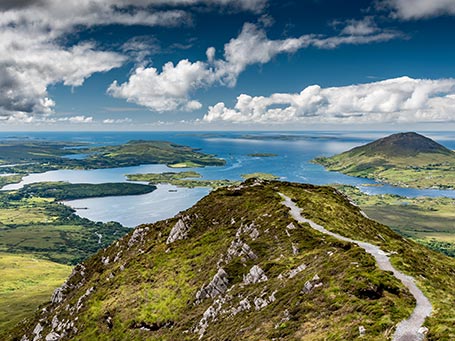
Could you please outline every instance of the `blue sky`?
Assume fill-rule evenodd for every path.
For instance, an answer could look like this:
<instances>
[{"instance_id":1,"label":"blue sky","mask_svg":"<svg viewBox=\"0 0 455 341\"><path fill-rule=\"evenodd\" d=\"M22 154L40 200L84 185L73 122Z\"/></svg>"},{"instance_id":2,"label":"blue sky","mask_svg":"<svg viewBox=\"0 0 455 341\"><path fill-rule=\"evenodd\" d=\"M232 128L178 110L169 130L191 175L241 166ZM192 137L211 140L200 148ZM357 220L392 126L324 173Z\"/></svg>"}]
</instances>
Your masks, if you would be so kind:
<instances>
[{"instance_id":1,"label":"blue sky","mask_svg":"<svg viewBox=\"0 0 455 341\"><path fill-rule=\"evenodd\" d=\"M455 128L455 0L377 0L373 1L291 0L80 0L76 1L40 0L5 0L0 5L0 130L116 130L321 129L393 129L445 130Z\"/></svg>"}]
</instances>

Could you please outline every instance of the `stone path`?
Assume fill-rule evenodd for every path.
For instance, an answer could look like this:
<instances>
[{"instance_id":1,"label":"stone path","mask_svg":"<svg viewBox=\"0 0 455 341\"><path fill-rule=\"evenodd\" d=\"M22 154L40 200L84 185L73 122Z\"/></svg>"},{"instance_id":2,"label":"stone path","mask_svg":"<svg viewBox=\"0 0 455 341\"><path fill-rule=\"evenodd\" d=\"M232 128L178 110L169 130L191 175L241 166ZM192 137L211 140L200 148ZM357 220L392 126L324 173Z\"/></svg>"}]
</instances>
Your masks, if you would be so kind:
<instances>
[{"instance_id":1,"label":"stone path","mask_svg":"<svg viewBox=\"0 0 455 341\"><path fill-rule=\"evenodd\" d=\"M394 341L420 341L424 339L424 329L422 325L427 317L432 313L432 306L428 299L416 285L413 277L404 274L393 267L387 254L378 247L372 244L348 238L327 230L322 226L308 219L304 218L301 214L301 209L288 197L281 193L279 193L284 200L283 204L290 209L291 215L296 221L309 224L314 229L320 232L340 240L353 243L364 249L368 253L374 257L378 265L381 270L389 271L407 287L416 300L416 306L413 312L409 318L402 321L398 324L392 339Z\"/></svg>"}]
</instances>

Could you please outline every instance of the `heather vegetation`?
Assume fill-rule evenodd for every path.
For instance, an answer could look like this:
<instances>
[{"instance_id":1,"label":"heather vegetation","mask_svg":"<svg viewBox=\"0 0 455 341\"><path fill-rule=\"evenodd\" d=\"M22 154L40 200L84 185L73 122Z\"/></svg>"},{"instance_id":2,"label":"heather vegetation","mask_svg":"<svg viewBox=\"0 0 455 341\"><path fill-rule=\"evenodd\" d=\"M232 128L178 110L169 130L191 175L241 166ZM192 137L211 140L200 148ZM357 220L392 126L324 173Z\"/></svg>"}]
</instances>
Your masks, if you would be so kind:
<instances>
[{"instance_id":1,"label":"heather vegetation","mask_svg":"<svg viewBox=\"0 0 455 341\"><path fill-rule=\"evenodd\" d=\"M391 336L397 323L408 316L413 309L414 301L407 289L391 274L378 269L373 257L356 245L334 239L293 220L277 192L282 192L293 199L302 210L303 215L339 234L378 245L390 254L395 267L414 278L433 304L434 312L427 322L429 340L454 339L452 302L455 298L455 261L398 235L387 227L363 216L359 208L350 204L348 199L332 188L276 182L264 183L257 180L250 180L239 186L218 189L173 219L140 226L106 249L102 250L78 267L60 292L61 296L10 333L19 339L25 334L30 337L39 320L43 336L53 332L52 319L62 322L65 339L197 340L202 334L203 339L309 339L314 340L337 339L355 340L364 329L364 340L384 340Z\"/></svg>"}]
</instances>

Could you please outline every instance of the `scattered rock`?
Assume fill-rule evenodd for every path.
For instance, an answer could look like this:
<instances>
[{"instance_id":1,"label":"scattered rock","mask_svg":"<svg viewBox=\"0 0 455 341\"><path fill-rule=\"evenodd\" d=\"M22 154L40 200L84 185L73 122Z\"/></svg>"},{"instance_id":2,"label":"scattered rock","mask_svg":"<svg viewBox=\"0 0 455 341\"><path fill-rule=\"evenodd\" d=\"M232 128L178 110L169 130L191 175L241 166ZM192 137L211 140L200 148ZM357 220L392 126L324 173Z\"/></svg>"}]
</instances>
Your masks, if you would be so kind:
<instances>
[{"instance_id":1,"label":"scattered rock","mask_svg":"<svg viewBox=\"0 0 455 341\"><path fill-rule=\"evenodd\" d=\"M211 306L205 311L201 319L195 329L194 332L199 334L199 339L201 339L209 325L209 322L215 320L220 312L221 312L223 304L227 301L224 297L220 297L219 299L215 300Z\"/></svg>"},{"instance_id":2,"label":"scattered rock","mask_svg":"<svg viewBox=\"0 0 455 341\"><path fill-rule=\"evenodd\" d=\"M296 245L292 243L292 249L293 255L297 255L299 252L299 250Z\"/></svg>"},{"instance_id":3,"label":"scattered rock","mask_svg":"<svg viewBox=\"0 0 455 341\"><path fill-rule=\"evenodd\" d=\"M136 243L139 242L143 241L144 235L149 231L149 227L139 227L134 230L134 231L128 242L128 247L130 247Z\"/></svg>"},{"instance_id":4,"label":"scattered rock","mask_svg":"<svg viewBox=\"0 0 455 341\"><path fill-rule=\"evenodd\" d=\"M42 332L44 328L39 322L35 327L33 331L33 333L35 336L33 340L34 341L36 341L40 339L41 337L41 332Z\"/></svg>"},{"instance_id":5,"label":"scattered rock","mask_svg":"<svg viewBox=\"0 0 455 341\"><path fill-rule=\"evenodd\" d=\"M249 235L252 240L256 240L259 236L260 235L258 230L255 228L254 228Z\"/></svg>"},{"instance_id":6,"label":"scattered rock","mask_svg":"<svg viewBox=\"0 0 455 341\"><path fill-rule=\"evenodd\" d=\"M255 265L250 269L250 270L248 274L243 276L243 283L246 284L251 284L263 282L268 280L268 278L265 273L259 266Z\"/></svg>"},{"instance_id":7,"label":"scattered rock","mask_svg":"<svg viewBox=\"0 0 455 341\"><path fill-rule=\"evenodd\" d=\"M292 222L286 226L286 229L292 230L297 228L295 226Z\"/></svg>"},{"instance_id":8,"label":"scattered rock","mask_svg":"<svg viewBox=\"0 0 455 341\"><path fill-rule=\"evenodd\" d=\"M236 308L232 308L231 315L232 316L234 316L243 311L249 310L251 309L251 305L247 297L239 302L239 304Z\"/></svg>"},{"instance_id":9,"label":"scattered rock","mask_svg":"<svg viewBox=\"0 0 455 341\"><path fill-rule=\"evenodd\" d=\"M288 310L286 309L284 312L284 317L275 325L275 329L281 328L279 327L284 323L288 322L290 319L290 315Z\"/></svg>"},{"instance_id":10,"label":"scattered rock","mask_svg":"<svg viewBox=\"0 0 455 341\"><path fill-rule=\"evenodd\" d=\"M226 263L236 257L245 257L249 259L256 259L257 257L253 251L251 249L248 244L247 244L240 239L238 238L234 240L233 240L227 251L227 254L225 260L224 260Z\"/></svg>"},{"instance_id":11,"label":"scattered rock","mask_svg":"<svg viewBox=\"0 0 455 341\"><path fill-rule=\"evenodd\" d=\"M87 289L85 293L78 299L76 306L77 311L78 311L82 308L83 304L82 305L83 300L89 296L94 290L94 287L90 287L92 288Z\"/></svg>"},{"instance_id":12,"label":"scattered rock","mask_svg":"<svg viewBox=\"0 0 455 341\"><path fill-rule=\"evenodd\" d=\"M52 320L52 330L54 330L59 325L59 321L57 315L55 315Z\"/></svg>"},{"instance_id":13,"label":"scattered rock","mask_svg":"<svg viewBox=\"0 0 455 341\"><path fill-rule=\"evenodd\" d=\"M268 305L276 300L275 295L277 291L274 291L272 294L267 297L263 297L267 294L263 293L260 297L255 297L253 301L255 306L256 311L257 310L260 310L268 306Z\"/></svg>"},{"instance_id":14,"label":"scattered rock","mask_svg":"<svg viewBox=\"0 0 455 341\"><path fill-rule=\"evenodd\" d=\"M54 290L51 299L52 304L56 304L62 302L64 298L64 294L63 293L66 288L66 284L65 282L62 286Z\"/></svg>"},{"instance_id":15,"label":"scattered rock","mask_svg":"<svg viewBox=\"0 0 455 341\"><path fill-rule=\"evenodd\" d=\"M185 222L186 219L181 217L173 227L166 241L166 244L170 244L176 241L177 240L181 240L185 238L189 232L190 228Z\"/></svg>"},{"instance_id":16,"label":"scattered rock","mask_svg":"<svg viewBox=\"0 0 455 341\"><path fill-rule=\"evenodd\" d=\"M60 340L61 336L55 332L52 332L48 334L45 338L46 341L55 341Z\"/></svg>"},{"instance_id":17,"label":"scattered rock","mask_svg":"<svg viewBox=\"0 0 455 341\"><path fill-rule=\"evenodd\" d=\"M322 286L322 282L320 282L320 279L318 275L317 274L309 281L305 282L304 286L301 292L305 294L311 292L314 288L318 288L318 287Z\"/></svg>"},{"instance_id":18,"label":"scattered rock","mask_svg":"<svg viewBox=\"0 0 455 341\"><path fill-rule=\"evenodd\" d=\"M221 268L220 268L213 278L211 282L206 286L199 290L196 294L196 300L198 304L204 299L208 297L213 298L227 291L229 281L228 280L228 276L226 272Z\"/></svg>"},{"instance_id":19,"label":"scattered rock","mask_svg":"<svg viewBox=\"0 0 455 341\"><path fill-rule=\"evenodd\" d=\"M299 273L306 269L307 266L305 264L301 264L301 265L294 269L290 271L289 276L290 279L294 277Z\"/></svg>"}]
</instances>

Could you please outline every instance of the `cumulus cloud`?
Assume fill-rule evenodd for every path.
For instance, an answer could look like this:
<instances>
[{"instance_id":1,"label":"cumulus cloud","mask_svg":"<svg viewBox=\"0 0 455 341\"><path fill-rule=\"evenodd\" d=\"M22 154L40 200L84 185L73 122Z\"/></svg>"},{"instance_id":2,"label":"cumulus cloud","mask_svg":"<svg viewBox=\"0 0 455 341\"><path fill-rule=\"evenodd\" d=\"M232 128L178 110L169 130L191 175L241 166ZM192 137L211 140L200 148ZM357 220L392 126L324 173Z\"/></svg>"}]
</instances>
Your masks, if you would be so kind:
<instances>
[{"instance_id":1,"label":"cumulus cloud","mask_svg":"<svg viewBox=\"0 0 455 341\"><path fill-rule=\"evenodd\" d=\"M120 98L125 98L129 101L159 111L184 110L188 111L198 109L202 107L201 103L188 98L190 92L210 82L211 75L213 76L206 63L200 62L193 63L187 60L181 60L178 64L174 65L171 61L165 64L161 72L152 67L147 68L143 67L138 67L130 77L128 82L119 85L116 81L111 84L108 90L109 95Z\"/></svg>"},{"instance_id":2,"label":"cumulus cloud","mask_svg":"<svg viewBox=\"0 0 455 341\"><path fill-rule=\"evenodd\" d=\"M393 16L403 19L408 20L425 18L446 15L455 15L455 1L451 0L384 0L379 2L380 7L391 8L393 11Z\"/></svg>"},{"instance_id":3,"label":"cumulus cloud","mask_svg":"<svg viewBox=\"0 0 455 341\"><path fill-rule=\"evenodd\" d=\"M87 0L71 1L49 0L6 0L0 2L0 120L25 120L25 117L36 115L46 116L53 112L55 102L50 98L47 90L49 85L60 83L73 87L82 85L87 78L98 72L105 72L122 65L128 59L127 54L138 63L142 63L152 48L153 41L132 40L123 46L123 54L102 50L92 42L83 42L70 46L64 44L66 35L79 30L101 25L117 24L122 25L175 26L191 22L191 15L186 7L191 5L226 6L240 10L259 12L266 6L266 0L116 0ZM190 103L189 107L196 107L197 103Z\"/></svg>"},{"instance_id":4,"label":"cumulus cloud","mask_svg":"<svg viewBox=\"0 0 455 341\"><path fill-rule=\"evenodd\" d=\"M322 88L317 85L308 86L299 93L290 94L286 93L275 93L268 97L260 96L255 97L244 94L240 95L234 108L229 108L222 102L210 107L203 120L208 122L219 121L260 123L280 123L284 122L323 123L402 122L420 122L451 121L455 120L455 79L445 79L433 80L402 77L377 82L339 87Z\"/></svg>"},{"instance_id":5,"label":"cumulus cloud","mask_svg":"<svg viewBox=\"0 0 455 341\"><path fill-rule=\"evenodd\" d=\"M216 51L214 47L209 47L206 52L207 60L192 62L185 59L175 65L170 62L165 64L160 72L156 67L148 67L140 66L132 74L127 82L120 84L116 81L112 83L107 92L114 97L123 98L130 102L144 106L152 110L161 112L179 110L195 110L201 108L202 104L190 97L197 89L217 84L232 87L236 84L238 77L249 65L268 63L279 54L285 53L289 54L310 46L326 49L332 49L344 44L365 44L374 42L385 41L399 37L400 33L391 31L375 30L361 33L359 28L353 35L343 31L338 36L326 37L315 35L304 35L294 38L272 40L267 37L265 30L251 23L246 23L237 37L232 39L224 45L223 59L216 59Z\"/></svg>"},{"instance_id":6,"label":"cumulus cloud","mask_svg":"<svg viewBox=\"0 0 455 341\"><path fill-rule=\"evenodd\" d=\"M379 29L372 16L368 16L360 20L356 20L352 19L346 22L346 26L342 29L341 33L347 35L356 35L354 36L363 35L369 35L375 33L379 31Z\"/></svg>"}]
</instances>

